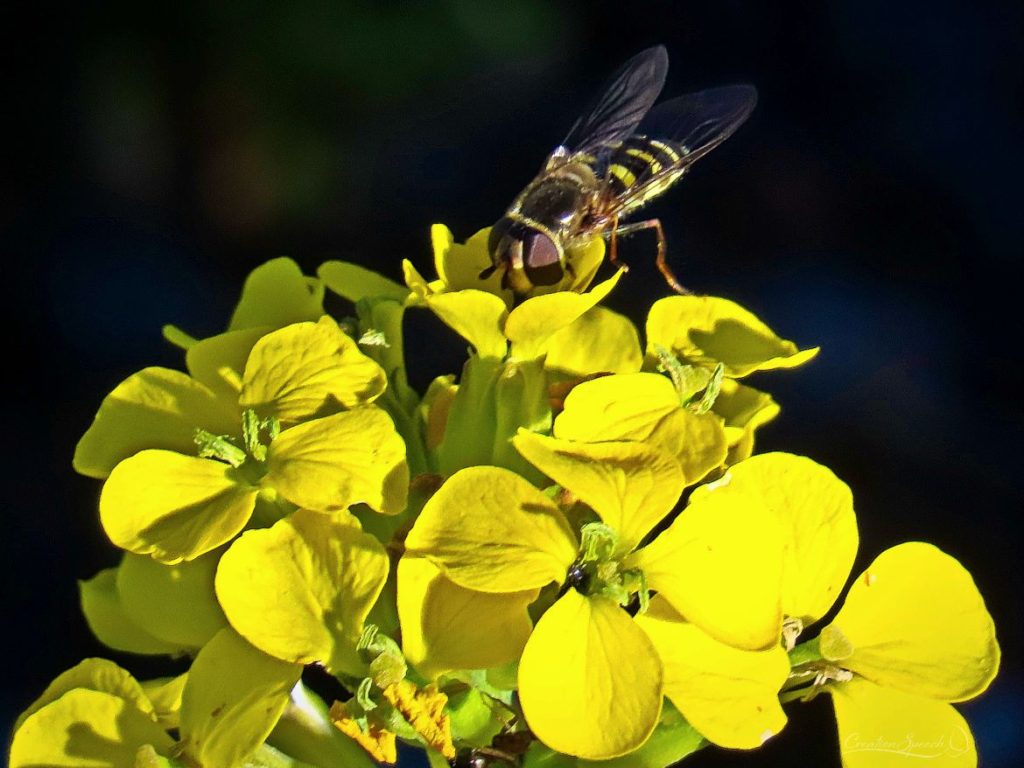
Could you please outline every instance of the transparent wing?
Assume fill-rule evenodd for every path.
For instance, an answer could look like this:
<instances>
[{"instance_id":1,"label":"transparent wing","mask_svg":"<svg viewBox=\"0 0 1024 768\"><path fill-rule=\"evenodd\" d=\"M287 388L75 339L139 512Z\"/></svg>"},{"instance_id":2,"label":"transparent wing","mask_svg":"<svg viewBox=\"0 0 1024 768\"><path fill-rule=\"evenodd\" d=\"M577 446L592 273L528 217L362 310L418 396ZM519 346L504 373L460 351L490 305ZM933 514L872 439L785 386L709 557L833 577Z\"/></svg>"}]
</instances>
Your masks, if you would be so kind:
<instances>
[{"instance_id":1,"label":"transparent wing","mask_svg":"<svg viewBox=\"0 0 1024 768\"><path fill-rule=\"evenodd\" d=\"M657 106L639 123L636 133L651 138L664 140L683 146L686 151L686 157L691 162L708 153L731 135L749 116L757 103L757 90L751 85L734 85L702 91L677 97Z\"/></svg>"},{"instance_id":2,"label":"transparent wing","mask_svg":"<svg viewBox=\"0 0 1024 768\"><path fill-rule=\"evenodd\" d=\"M599 96L577 120L562 144L574 153L579 152L593 154L604 148L619 142L634 132L657 98L664 84L668 66L668 55L664 46L655 46L639 53L626 62L608 81Z\"/></svg>"},{"instance_id":3,"label":"transparent wing","mask_svg":"<svg viewBox=\"0 0 1024 768\"><path fill-rule=\"evenodd\" d=\"M635 136L662 143L673 149L678 156L674 161L661 163L656 171L649 167L636 175L630 187L619 196L614 208L620 211L638 207L654 196L662 192L682 175L686 169L732 135L749 116L757 103L757 90L751 85L736 85L706 90L677 97L655 107L638 125Z\"/></svg>"}]
</instances>

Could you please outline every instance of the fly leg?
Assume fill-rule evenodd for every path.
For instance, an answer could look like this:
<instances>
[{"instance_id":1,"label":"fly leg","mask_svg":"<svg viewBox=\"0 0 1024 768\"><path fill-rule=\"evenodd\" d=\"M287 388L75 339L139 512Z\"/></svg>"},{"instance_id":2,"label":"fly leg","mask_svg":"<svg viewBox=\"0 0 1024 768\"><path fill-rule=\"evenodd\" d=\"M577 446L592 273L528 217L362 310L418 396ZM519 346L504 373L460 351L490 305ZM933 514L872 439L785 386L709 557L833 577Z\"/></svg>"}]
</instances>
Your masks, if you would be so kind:
<instances>
[{"instance_id":1,"label":"fly leg","mask_svg":"<svg viewBox=\"0 0 1024 768\"><path fill-rule=\"evenodd\" d=\"M627 226L620 229L618 222L618 216L613 216L609 238L609 261L614 267L621 268L624 272L628 272L629 267L618 259L617 248L617 235L624 230L630 228Z\"/></svg>"},{"instance_id":2,"label":"fly leg","mask_svg":"<svg viewBox=\"0 0 1024 768\"><path fill-rule=\"evenodd\" d=\"M670 287L678 293L684 295L692 295L692 292L681 285L666 261L667 243L660 219L651 219L645 221L628 224L620 227L614 225L611 231L610 261L615 265L615 241L617 235L625 235L648 229L654 229L657 237L657 250L656 265ZM617 225L617 219L612 223Z\"/></svg>"}]
</instances>

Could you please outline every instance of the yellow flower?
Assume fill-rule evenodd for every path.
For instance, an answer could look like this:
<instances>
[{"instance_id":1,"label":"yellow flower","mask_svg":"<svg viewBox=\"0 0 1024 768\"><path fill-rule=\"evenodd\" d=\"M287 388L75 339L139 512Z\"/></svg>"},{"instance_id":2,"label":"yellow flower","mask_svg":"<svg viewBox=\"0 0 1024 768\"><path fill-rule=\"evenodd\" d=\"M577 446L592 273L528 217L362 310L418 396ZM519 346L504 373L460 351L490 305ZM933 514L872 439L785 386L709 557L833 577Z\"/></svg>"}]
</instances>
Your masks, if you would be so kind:
<instances>
[{"instance_id":1,"label":"yellow flower","mask_svg":"<svg viewBox=\"0 0 1024 768\"><path fill-rule=\"evenodd\" d=\"M776 519L761 505L738 502L734 494L691 505L649 545L638 548L653 527L673 509L686 482L678 461L659 449L636 442L581 444L520 432L514 445L530 462L596 512L602 523L585 526L581 543L560 508L515 473L490 467L469 468L453 475L429 501L406 541L407 557L430 560L438 573L416 564L418 579L403 564L399 577L399 606L405 641L426 657L440 634L470 631L477 621L496 625L502 620L484 613L509 609L519 615L538 590L551 583L564 586L554 604L541 616L525 644L519 666L519 696L530 728L546 745L564 753L592 759L606 759L631 752L644 742L658 723L663 693L663 665L647 632L622 607L654 590L688 620L734 646L752 650L767 649L778 642L782 621L777 592L782 570L781 533ZM440 627L414 606L417 597L437 587L436 578L481 597L464 600L474 613L448 614Z\"/></svg>"},{"instance_id":2,"label":"yellow flower","mask_svg":"<svg viewBox=\"0 0 1024 768\"><path fill-rule=\"evenodd\" d=\"M382 393L387 383L382 368L364 355L331 317L314 322L297 323L253 339L247 331L236 331L198 343L189 350L190 368L211 385L172 370L148 369L125 380L106 400L76 451L76 467L106 479L100 501L101 522L112 541L124 549L168 563L194 559L230 541L249 522L259 496L272 503L279 498L300 507L330 512L360 501L385 514L395 514L404 507L408 472L404 457L404 444L384 411L368 405ZM196 457L196 428L206 430L205 445ZM215 363L232 357L241 369ZM264 431L271 439L268 447L259 442ZM252 414L243 425L242 413Z\"/></svg>"},{"instance_id":3,"label":"yellow flower","mask_svg":"<svg viewBox=\"0 0 1024 768\"><path fill-rule=\"evenodd\" d=\"M478 356L484 358L530 360L543 356L555 334L575 322L607 296L621 277L622 270L585 293L566 291L536 295L509 309L509 304L499 296L476 287L451 290L446 284L437 282L428 283L407 260L403 265L407 284L413 293L409 301L427 306L444 322L470 343Z\"/></svg>"},{"instance_id":4,"label":"yellow flower","mask_svg":"<svg viewBox=\"0 0 1024 768\"><path fill-rule=\"evenodd\" d=\"M463 244L455 243L451 232L444 224L435 224L430 231L434 257L434 265L439 279L430 284L434 291L458 291L466 289L482 290L499 297L509 307L513 306L513 291L502 288L500 270L481 280L481 273L493 265L487 247L490 231L489 227L478 231ZM536 286L530 295L535 296L563 292L581 292L587 290L604 258L604 241L600 238L594 238L579 246L573 246L567 250L567 261L573 265L558 284L550 286Z\"/></svg>"},{"instance_id":5,"label":"yellow flower","mask_svg":"<svg viewBox=\"0 0 1024 768\"><path fill-rule=\"evenodd\" d=\"M387 380L381 367L364 355L333 319L324 316L317 322L297 323L275 331L265 328L236 330L195 343L186 353L186 363L191 375L165 368L148 368L127 378L105 398L93 422L76 447L74 466L82 474L105 479L119 462L147 449L161 449L186 454L195 454L194 434L198 427L215 435L241 436L242 411L253 408L261 418L275 417L284 428L320 416L373 402L384 390Z\"/></svg>"},{"instance_id":6,"label":"yellow flower","mask_svg":"<svg viewBox=\"0 0 1024 768\"><path fill-rule=\"evenodd\" d=\"M854 582L835 620L822 631L819 641L820 655L829 663L821 674L835 706L843 764L849 768L903 764L909 759L927 758L930 766L976 766L977 755L969 728L950 703L970 699L984 691L998 672L1000 653L992 620L969 573L956 560L928 543L908 542L886 550Z\"/></svg>"},{"instance_id":7,"label":"yellow flower","mask_svg":"<svg viewBox=\"0 0 1024 768\"><path fill-rule=\"evenodd\" d=\"M690 506L680 515L679 522L696 510L716 509L724 522L743 525L733 509L752 504L766 511L778 524L782 548L779 574L769 582L763 604L776 606L789 642L807 624L813 623L829 609L844 584L857 549L857 534L850 490L826 468L804 457L775 453L754 457L734 466L718 481L698 487L691 496ZM759 649L750 646L738 647L736 641L709 631L711 625L700 626L678 603L672 608L662 594L653 600L650 612L636 618L657 647L666 671L665 693L691 724L709 740L727 748L753 749L781 730L787 720L777 696L789 673L789 664L775 627L774 643ZM658 548L658 540L637 555L640 567L650 571L648 550ZM735 564L738 572L755 566L753 562Z\"/></svg>"}]
</instances>

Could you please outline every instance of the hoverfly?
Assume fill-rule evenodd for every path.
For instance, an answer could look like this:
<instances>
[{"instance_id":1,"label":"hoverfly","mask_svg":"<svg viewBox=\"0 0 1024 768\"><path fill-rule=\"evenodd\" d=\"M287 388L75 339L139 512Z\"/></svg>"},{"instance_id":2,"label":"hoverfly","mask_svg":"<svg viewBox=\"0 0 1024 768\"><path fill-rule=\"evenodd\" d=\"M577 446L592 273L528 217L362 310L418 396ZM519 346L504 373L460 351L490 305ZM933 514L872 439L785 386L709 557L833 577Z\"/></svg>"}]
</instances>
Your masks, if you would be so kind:
<instances>
[{"instance_id":1,"label":"hoverfly","mask_svg":"<svg viewBox=\"0 0 1024 768\"><path fill-rule=\"evenodd\" d=\"M547 158L540 172L523 190L492 229L488 245L492 265L481 273L482 280L503 269L501 286L523 296L537 286L554 285L573 269L566 256L566 248L598 235L609 238L609 260L618 267L617 236L653 228L657 236L656 264L670 286L680 293L687 293L666 263L666 241L658 218L623 225L619 222L676 183L694 163L729 137L747 118L756 104L756 90L750 85L729 86L683 95L651 109L664 84L668 66L667 49L657 45L634 56L612 76L599 96L578 119L563 142Z\"/></svg>"}]
</instances>

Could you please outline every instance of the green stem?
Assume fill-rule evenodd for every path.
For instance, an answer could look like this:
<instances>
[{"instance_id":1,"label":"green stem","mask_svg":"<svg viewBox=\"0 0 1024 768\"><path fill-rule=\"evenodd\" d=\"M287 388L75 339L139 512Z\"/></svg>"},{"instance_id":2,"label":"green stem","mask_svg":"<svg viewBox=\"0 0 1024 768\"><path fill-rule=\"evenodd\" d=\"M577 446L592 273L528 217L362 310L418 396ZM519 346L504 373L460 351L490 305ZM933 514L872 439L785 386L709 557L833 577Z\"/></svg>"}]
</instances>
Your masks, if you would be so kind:
<instances>
[{"instance_id":1,"label":"green stem","mask_svg":"<svg viewBox=\"0 0 1024 768\"><path fill-rule=\"evenodd\" d=\"M358 744L340 732L331 722L324 702L300 682L292 691L290 701L278 723L267 742L296 761L300 760L316 768L376 768L376 764ZM292 768L301 768L302 764L295 762Z\"/></svg>"},{"instance_id":2,"label":"green stem","mask_svg":"<svg viewBox=\"0 0 1024 768\"><path fill-rule=\"evenodd\" d=\"M799 700L803 700L806 696L809 690L807 687L805 687L784 692L779 695L780 704L784 704Z\"/></svg>"},{"instance_id":3,"label":"green stem","mask_svg":"<svg viewBox=\"0 0 1024 768\"><path fill-rule=\"evenodd\" d=\"M794 647L789 653L791 667L795 668L802 665L823 660L819 646L819 638L816 637Z\"/></svg>"}]
</instances>

